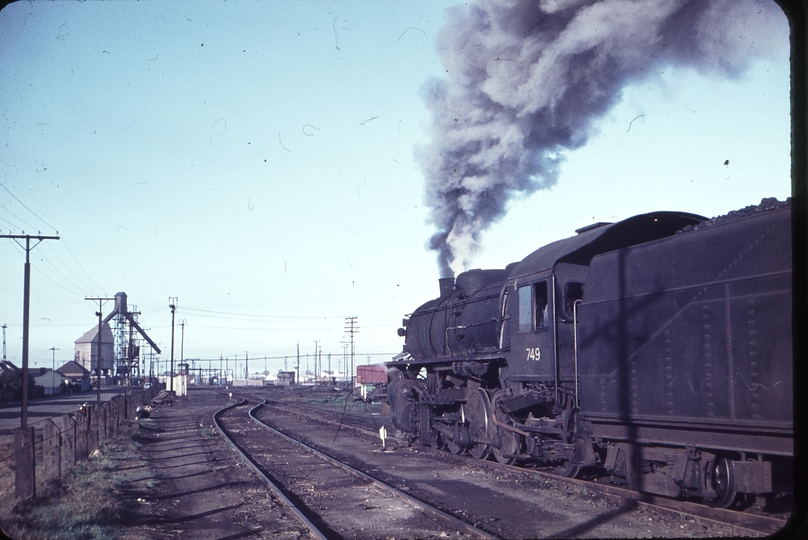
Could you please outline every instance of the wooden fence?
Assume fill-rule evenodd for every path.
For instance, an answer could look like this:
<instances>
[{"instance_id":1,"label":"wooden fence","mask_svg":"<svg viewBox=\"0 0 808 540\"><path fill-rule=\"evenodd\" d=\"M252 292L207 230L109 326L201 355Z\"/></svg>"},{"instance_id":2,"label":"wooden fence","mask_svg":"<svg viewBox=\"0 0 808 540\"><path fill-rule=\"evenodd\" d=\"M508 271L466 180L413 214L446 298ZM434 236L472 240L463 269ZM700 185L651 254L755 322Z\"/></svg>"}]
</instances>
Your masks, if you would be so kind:
<instances>
[{"instance_id":1,"label":"wooden fence","mask_svg":"<svg viewBox=\"0 0 808 540\"><path fill-rule=\"evenodd\" d=\"M57 483L75 466L76 462L85 459L118 431L119 427L134 419L137 407L148 405L160 390L160 386L153 386L148 389L121 394L99 404L90 404L77 411L43 421L41 441L37 442L34 427L16 428L14 435L15 496L18 501L36 497L38 486L42 492L50 483Z\"/></svg>"}]
</instances>

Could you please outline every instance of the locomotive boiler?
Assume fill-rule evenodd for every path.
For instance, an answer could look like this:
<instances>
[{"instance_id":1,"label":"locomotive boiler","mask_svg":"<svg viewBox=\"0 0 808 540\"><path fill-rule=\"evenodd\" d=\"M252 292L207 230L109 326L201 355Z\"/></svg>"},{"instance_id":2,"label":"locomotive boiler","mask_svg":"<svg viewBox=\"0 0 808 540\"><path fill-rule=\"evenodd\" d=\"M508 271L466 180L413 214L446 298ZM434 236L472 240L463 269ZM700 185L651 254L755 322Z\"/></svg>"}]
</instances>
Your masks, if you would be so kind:
<instances>
[{"instance_id":1,"label":"locomotive boiler","mask_svg":"<svg viewBox=\"0 0 808 540\"><path fill-rule=\"evenodd\" d=\"M549 244L504 269L468 271L440 282L440 296L413 311L398 333L405 337L404 353L388 364L388 400L395 427L428 444L506 463L532 459L566 476L576 476L585 468L641 491L668 496L694 496L717 506L730 507L738 493L760 494L789 488L793 455L791 202L765 198L760 204L713 219L683 212L656 212L635 216L617 223L599 223L577 230L575 236Z\"/></svg>"}]
</instances>

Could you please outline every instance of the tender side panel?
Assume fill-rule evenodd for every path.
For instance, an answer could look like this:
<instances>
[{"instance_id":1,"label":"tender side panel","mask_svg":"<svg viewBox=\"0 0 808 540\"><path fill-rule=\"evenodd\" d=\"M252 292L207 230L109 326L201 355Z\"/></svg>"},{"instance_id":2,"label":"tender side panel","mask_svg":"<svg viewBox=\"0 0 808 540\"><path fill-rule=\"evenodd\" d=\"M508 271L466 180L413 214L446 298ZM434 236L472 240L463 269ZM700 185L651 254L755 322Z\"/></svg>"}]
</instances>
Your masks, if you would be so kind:
<instances>
[{"instance_id":1,"label":"tender side panel","mask_svg":"<svg viewBox=\"0 0 808 540\"><path fill-rule=\"evenodd\" d=\"M790 212L779 210L595 257L591 264L589 278L580 311L579 362L582 413L596 424L620 419L655 426L671 422L701 423L718 432L740 425L786 435L777 451L790 452L788 434L792 428L792 393ZM696 441L683 440L667 441L688 444Z\"/></svg>"}]
</instances>

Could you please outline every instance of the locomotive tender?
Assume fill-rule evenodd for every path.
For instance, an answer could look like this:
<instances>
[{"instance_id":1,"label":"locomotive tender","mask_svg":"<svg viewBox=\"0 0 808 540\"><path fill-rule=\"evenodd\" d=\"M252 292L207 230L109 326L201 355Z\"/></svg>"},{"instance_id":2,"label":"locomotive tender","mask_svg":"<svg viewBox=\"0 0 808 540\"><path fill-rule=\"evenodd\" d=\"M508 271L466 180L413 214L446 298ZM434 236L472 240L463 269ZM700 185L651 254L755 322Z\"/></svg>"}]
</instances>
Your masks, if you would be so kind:
<instances>
[{"instance_id":1,"label":"locomotive tender","mask_svg":"<svg viewBox=\"0 0 808 540\"><path fill-rule=\"evenodd\" d=\"M404 353L388 364L388 401L395 426L430 445L508 463L530 458L568 477L593 467L636 490L668 496L692 495L722 508L732 504L738 493L765 494L790 481L793 454L791 202L765 198L761 203L711 220L690 213L660 212L639 215L614 224L600 223L577 230L575 236L552 243L501 270L471 270L441 281L441 295L411 313L398 333L405 337Z\"/></svg>"}]
</instances>

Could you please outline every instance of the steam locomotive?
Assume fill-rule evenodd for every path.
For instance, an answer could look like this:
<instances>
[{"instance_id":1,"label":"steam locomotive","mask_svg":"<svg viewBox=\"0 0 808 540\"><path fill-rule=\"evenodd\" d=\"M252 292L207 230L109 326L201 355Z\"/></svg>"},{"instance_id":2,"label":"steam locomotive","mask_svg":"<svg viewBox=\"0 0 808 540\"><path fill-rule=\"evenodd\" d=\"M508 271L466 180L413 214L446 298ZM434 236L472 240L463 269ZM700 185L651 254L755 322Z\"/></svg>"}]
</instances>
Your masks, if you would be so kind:
<instances>
[{"instance_id":1,"label":"steam locomotive","mask_svg":"<svg viewBox=\"0 0 808 540\"><path fill-rule=\"evenodd\" d=\"M765 199L759 204L712 219L683 212L653 212L614 223L597 223L577 230L575 236L549 244L503 269L468 271L440 282L440 297L422 305L403 321L404 351L388 365L388 401L394 425L415 440L484 460L490 456L503 463L532 459L566 477L593 471L639 491L673 497L690 495L722 508L731 506L738 493L761 494L789 488L793 455L791 202Z\"/></svg>"}]
</instances>

